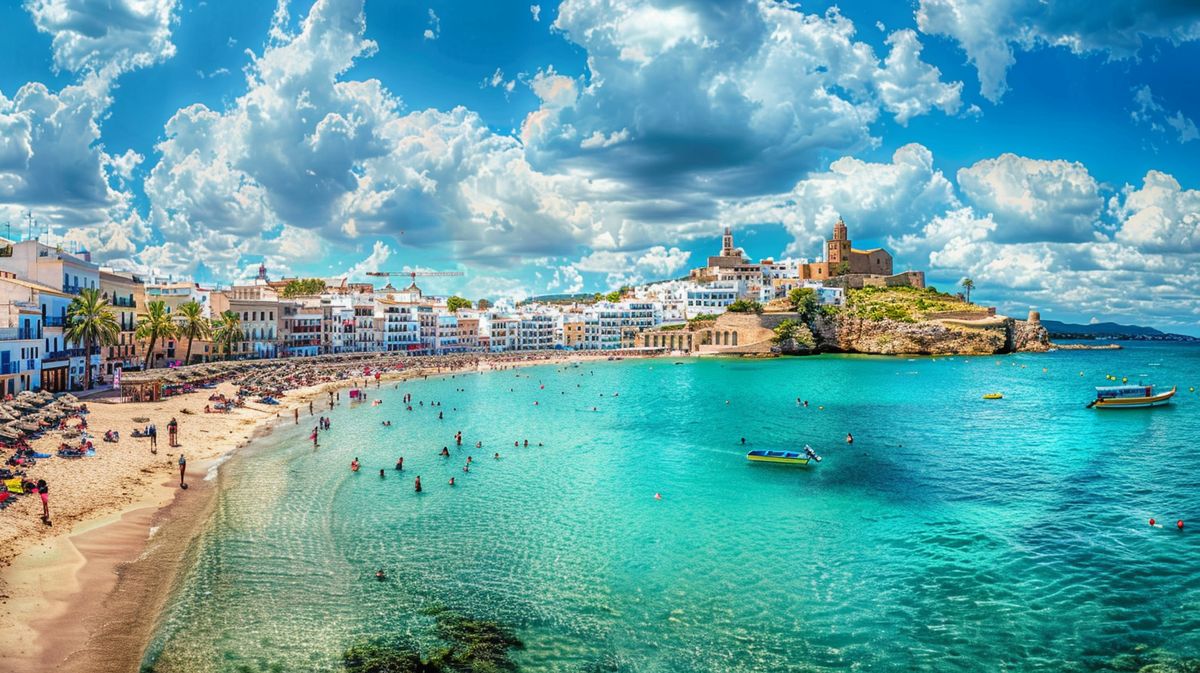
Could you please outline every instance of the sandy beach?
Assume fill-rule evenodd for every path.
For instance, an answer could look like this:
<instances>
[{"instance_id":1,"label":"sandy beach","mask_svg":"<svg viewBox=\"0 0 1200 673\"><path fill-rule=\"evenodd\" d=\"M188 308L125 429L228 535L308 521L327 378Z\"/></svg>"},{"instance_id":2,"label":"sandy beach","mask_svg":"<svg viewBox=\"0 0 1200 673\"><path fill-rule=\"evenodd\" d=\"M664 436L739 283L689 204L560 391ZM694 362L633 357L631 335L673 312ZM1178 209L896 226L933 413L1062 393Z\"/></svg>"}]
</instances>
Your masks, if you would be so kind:
<instances>
[{"instance_id":1,"label":"sandy beach","mask_svg":"<svg viewBox=\"0 0 1200 673\"><path fill-rule=\"evenodd\" d=\"M294 423L294 409L299 409L301 423L310 422L309 402L314 418L328 408L328 392L354 386L355 380L345 379L289 391L278 406L251 402L228 413L204 413L210 394L219 393L232 397L238 388L233 382L155 402L133 403L99 397L85 400L89 407L88 424L96 443L96 456L79 459L46 458L29 470L30 476L49 482L52 527L41 522L41 504L35 495L22 497L0 515L0 647L15 671L135 671L155 620L184 562L189 542L203 526L217 487L205 478L212 466L280 423ZM520 360L484 359L471 363L470 371L605 358L574 354ZM419 367L383 374L382 382L460 372ZM151 453L149 439L132 437L133 431L151 421L158 427L158 453ZM56 432L29 443L38 452L53 453L62 439ZM186 454L188 490L178 488L178 456ZM168 446L167 423L173 417L179 422L178 447ZM121 438L117 444L98 441L107 430L117 430Z\"/></svg>"}]
</instances>

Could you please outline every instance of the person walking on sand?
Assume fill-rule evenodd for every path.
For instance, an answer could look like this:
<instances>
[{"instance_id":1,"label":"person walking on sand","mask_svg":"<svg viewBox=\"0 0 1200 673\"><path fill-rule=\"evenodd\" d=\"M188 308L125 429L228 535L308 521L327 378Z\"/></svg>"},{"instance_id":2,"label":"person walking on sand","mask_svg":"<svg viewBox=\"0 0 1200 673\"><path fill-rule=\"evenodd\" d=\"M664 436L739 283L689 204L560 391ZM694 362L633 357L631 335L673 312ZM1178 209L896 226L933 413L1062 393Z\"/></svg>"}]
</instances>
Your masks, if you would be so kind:
<instances>
[{"instance_id":1,"label":"person walking on sand","mask_svg":"<svg viewBox=\"0 0 1200 673\"><path fill-rule=\"evenodd\" d=\"M178 429L178 422L175 417L172 417L168 424L169 447L178 447L177 435Z\"/></svg>"},{"instance_id":2,"label":"person walking on sand","mask_svg":"<svg viewBox=\"0 0 1200 673\"><path fill-rule=\"evenodd\" d=\"M178 462L180 474L180 487L186 489L187 487L185 480L185 474L187 461L185 455L181 453L179 457Z\"/></svg>"},{"instance_id":3,"label":"person walking on sand","mask_svg":"<svg viewBox=\"0 0 1200 673\"><path fill-rule=\"evenodd\" d=\"M42 502L43 508L42 521L47 525L51 525L48 504L48 485L44 479L39 479L36 485L36 489Z\"/></svg>"},{"instance_id":4,"label":"person walking on sand","mask_svg":"<svg viewBox=\"0 0 1200 673\"><path fill-rule=\"evenodd\" d=\"M298 425L298 408L294 408L294 423Z\"/></svg>"},{"instance_id":5,"label":"person walking on sand","mask_svg":"<svg viewBox=\"0 0 1200 673\"><path fill-rule=\"evenodd\" d=\"M157 453L157 436L156 427L152 422L148 427L148 434L150 441L151 451L152 455Z\"/></svg>"}]
</instances>

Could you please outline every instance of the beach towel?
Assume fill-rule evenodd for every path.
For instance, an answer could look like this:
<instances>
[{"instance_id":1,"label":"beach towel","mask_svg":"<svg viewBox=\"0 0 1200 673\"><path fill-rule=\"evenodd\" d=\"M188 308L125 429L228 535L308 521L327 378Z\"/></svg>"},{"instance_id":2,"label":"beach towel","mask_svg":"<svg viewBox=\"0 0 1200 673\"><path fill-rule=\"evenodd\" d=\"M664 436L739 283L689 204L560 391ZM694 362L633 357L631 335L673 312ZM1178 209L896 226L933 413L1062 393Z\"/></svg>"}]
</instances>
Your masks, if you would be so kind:
<instances>
[{"instance_id":1,"label":"beach towel","mask_svg":"<svg viewBox=\"0 0 1200 673\"><path fill-rule=\"evenodd\" d=\"M24 493L22 481L20 478L12 478L14 479L5 480L4 483L8 491L15 494L22 494Z\"/></svg>"}]
</instances>

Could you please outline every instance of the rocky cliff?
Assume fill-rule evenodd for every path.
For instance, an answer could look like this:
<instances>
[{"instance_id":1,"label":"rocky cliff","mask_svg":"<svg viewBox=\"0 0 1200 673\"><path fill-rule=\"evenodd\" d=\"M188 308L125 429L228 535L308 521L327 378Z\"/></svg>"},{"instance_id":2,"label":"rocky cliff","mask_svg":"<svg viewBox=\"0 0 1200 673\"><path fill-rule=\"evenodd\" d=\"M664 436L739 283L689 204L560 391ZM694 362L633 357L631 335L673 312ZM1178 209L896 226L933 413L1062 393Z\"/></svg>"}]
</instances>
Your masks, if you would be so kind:
<instances>
[{"instance_id":1,"label":"rocky cliff","mask_svg":"<svg viewBox=\"0 0 1200 673\"><path fill-rule=\"evenodd\" d=\"M1006 318L972 322L947 320L925 321L909 323L890 320L872 320L842 315L837 317L818 319L814 333L821 351L892 355L912 354L935 355L961 354L978 355L1023 351L1042 352L1051 347L1047 333L1040 324Z\"/></svg>"}]
</instances>

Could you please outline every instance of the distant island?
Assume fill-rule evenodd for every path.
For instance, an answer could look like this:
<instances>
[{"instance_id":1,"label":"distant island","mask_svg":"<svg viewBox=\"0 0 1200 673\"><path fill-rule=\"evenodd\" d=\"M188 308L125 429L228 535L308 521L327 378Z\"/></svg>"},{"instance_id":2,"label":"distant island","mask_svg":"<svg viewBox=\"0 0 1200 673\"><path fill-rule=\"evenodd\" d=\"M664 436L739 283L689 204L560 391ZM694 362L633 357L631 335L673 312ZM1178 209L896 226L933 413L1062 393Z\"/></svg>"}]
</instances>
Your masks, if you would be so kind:
<instances>
[{"instance_id":1,"label":"distant island","mask_svg":"<svg viewBox=\"0 0 1200 673\"><path fill-rule=\"evenodd\" d=\"M1166 333L1154 328L1135 325L1123 325L1111 322L1100 322L1089 324L1075 324L1046 319L1041 321L1051 338L1093 340L1125 340L1191 342L1200 341L1200 338L1180 334Z\"/></svg>"}]
</instances>

